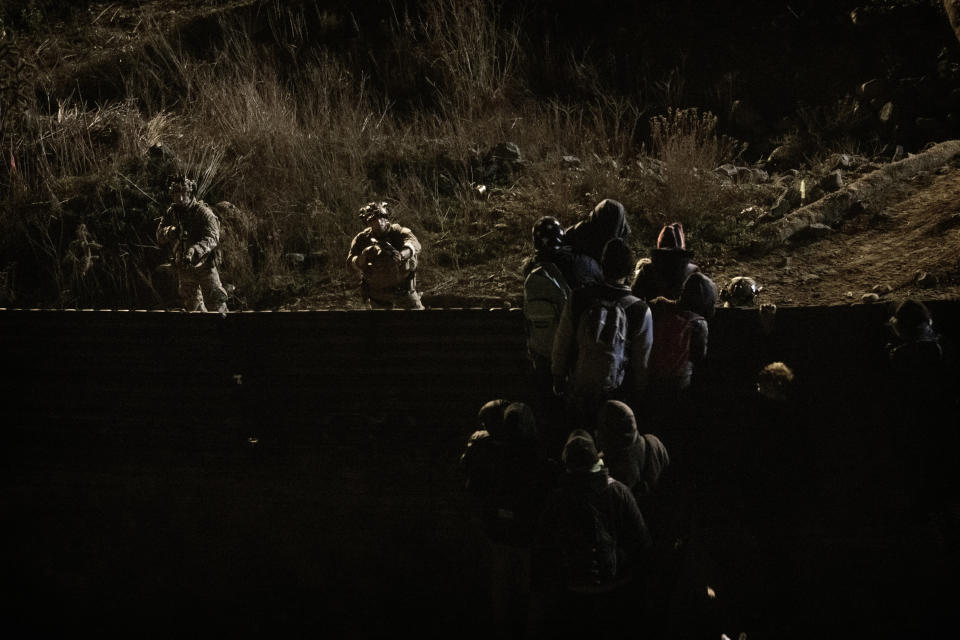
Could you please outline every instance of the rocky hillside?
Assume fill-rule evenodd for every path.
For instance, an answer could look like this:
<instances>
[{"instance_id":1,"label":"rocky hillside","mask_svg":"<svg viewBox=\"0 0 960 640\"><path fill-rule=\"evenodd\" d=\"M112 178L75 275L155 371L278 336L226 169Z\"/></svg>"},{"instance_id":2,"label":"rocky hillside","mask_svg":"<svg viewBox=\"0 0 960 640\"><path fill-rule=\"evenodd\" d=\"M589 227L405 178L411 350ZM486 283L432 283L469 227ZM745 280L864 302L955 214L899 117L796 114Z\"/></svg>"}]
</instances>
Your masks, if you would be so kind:
<instances>
[{"instance_id":1,"label":"rocky hillside","mask_svg":"<svg viewBox=\"0 0 960 640\"><path fill-rule=\"evenodd\" d=\"M72 3L12 0L0 12L3 108L0 135L10 152L0 183L0 304L7 306L165 308L176 305L152 231L166 203L165 175L176 168L198 176L203 196L223 217L224 276L234 309L357 308L357 283L341 259L358 225L355 210L366 201L385 199L425 245L419 281L429 306L519 306L521 293L519 263L530 251L529 228L543 214L570 224L607 196L627 205L637 255L645 254L662 223L681 219L699 264L721 285L735 275L753 275L764 287L763 299L781 304L842 304L906 296L939 297L957 294L956 139L960 138L960 46L947 17L955 2L800 0L786 4L747 0L734 3L655 0L641 3L606 0L584 13L582 3L529 0L523 3L425 1L314 2L135 0Z\"/></svg>"}]
</instances>

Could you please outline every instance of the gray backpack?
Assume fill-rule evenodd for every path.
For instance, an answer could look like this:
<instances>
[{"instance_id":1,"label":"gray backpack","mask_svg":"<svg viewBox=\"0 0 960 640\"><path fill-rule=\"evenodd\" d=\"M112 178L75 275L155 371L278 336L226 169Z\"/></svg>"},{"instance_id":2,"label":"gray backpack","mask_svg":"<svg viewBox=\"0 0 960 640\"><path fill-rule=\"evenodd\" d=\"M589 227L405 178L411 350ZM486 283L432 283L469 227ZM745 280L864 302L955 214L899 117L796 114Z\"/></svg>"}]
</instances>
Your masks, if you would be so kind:
<instances>
[{"instance_id":1,"label":"gray backpack","mask_svg":"<svg viewBox=\"0 0 960 640\"><path fill-rule=\"evenodd\" d=\"M547 358L551 356L554 335L563 309L571 290L557 266L550 262L539 262L530 272L524 280L524 301L523 310L525 319L527 338L527 345L530 352Z\"/></svg>"},{"instance_id":2,"label":"gray backpack","mask_svg":"<svg viewBox=\"0 0 960 640\"><path fill-rule=\"evenodd\" d=\"M627 365L628 322L626 308L640 299L629 295L616 300L597 298L581 314L577 329L578 354L573 376L577 392L595 397L608 397L622 385Z\"/></svg>"}]
</instances>

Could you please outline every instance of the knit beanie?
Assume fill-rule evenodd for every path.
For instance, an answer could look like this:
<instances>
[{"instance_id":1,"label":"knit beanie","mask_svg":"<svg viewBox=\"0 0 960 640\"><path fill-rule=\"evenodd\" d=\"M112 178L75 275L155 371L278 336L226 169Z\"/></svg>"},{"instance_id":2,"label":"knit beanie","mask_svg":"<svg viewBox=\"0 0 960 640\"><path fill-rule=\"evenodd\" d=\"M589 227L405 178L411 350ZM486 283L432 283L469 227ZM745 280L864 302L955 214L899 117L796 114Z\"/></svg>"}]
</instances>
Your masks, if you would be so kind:
<instances>
[{"instance_id":1,"label":"knit beanie","mask_svg":"<svg viewBox=\"0 0 960 640\"><path fill-rule=\"evenodd\" d=\"M658 236L657 243L657 249L677 249L686 250L684 231L681 223L675 222L662 227Z\"/></svg>"}]
</instances>

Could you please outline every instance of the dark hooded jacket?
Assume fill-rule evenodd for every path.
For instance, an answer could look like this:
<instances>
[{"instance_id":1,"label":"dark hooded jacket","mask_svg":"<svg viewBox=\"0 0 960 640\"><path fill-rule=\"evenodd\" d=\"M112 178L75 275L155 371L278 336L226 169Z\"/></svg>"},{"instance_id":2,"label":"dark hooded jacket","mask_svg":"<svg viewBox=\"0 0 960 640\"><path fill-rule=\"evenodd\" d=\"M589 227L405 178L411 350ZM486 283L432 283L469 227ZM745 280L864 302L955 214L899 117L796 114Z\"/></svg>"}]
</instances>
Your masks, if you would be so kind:
<instances>
[{"instance_id":1,"label":"dark hooded jacket","mask_svg":"<svg viewBox=\"0 0 960 640\"><path fill-rule=\"evenodd\" d=\"M635 417L629 406L622 402L610 400L602 407L598 420L598 443L603 454L604 463L612 476L627 486L640 504L654 492L663 471L669 464L670 460L666 448L657 436L650 434L638 434Z\"/></svg>"},{"instance_id":2,"label":"dark hooded jacket","mask_svg":"<svg viewBox=\"0 0 960 640\"><path fill-rule=\"evenodd\" d=\"M603 274L599 263L589 255L575 252L572 247L564 245L557 249L545 249L536 251L533 257L525 259L522 269L524 279L536 265L545 262L553 263L557 266L571 290L590 284L598 283L603 281Z\"/></svg>"},{"instance_id":3,"label":"dark hooded jacket","mask_svg":"<svg viewBox=\"0 0 960 640\"><path fill-rule=\"evenodd\" d=\"M600 263L604 246L611 238L620 238L624 240L629 240L630 230L627 220L625 207L618 201L610 199L603 199L587 216L564 231L564 243L570 246L574 252L586 254Z\"/></svg>"},{"instance_id":4,"label":"dark hooded jacket","mask_svg":"<svg viewBox=\"0 0 960 640\"><path fill-rule=\"evenodd\" d=\"M612 478L605 467L594 471L575 471L561 474L558 487L548 499L541 515L536 540L538 580L562 580L559 570L559 558L561 551L571 538L575 539L578 535L577 527L589 526L590 522L580 522L576 516L583 513L582 504L589 504L598 511L604 525L616 541L617 547L618 585L629 579L641 569L646 552L653 544L648 528L631 492L624 484Z\"/></svg>"},{"instance_id":5,"label":"dark hooded jacket","mask_svg":"<svg viewBox=\"0 0 960 640\"><path fill-rule=\"evenodd\" d=\"M664 297L676 301L680 296L683 284L690 275L698 271L697 265L692 262L692 252L687 250L682 226L679 222L664 226L659 235L656 248L652 250L650 258L640 259L637 263L631 288L635 295L645 300L650 301L658 297Z\"/></svg>"},{"instance_id":6,"label":"dark hooded jacket","mask_svg":"<svg viewBox=\"0 0 960 640\"><path fill-rule=\"evenodd\" d=\"M525 547L531 544L539 512L548 493L555 487L558 466L543 455L537 436L533 412L528 405L518 402L507 404L502 399L485 404L480 413L480 420L485 429L480 429L470 436L466 449L461 457L461 462L466 474L466 488L473 497L484 532L493 541L511 546Z\"/></svg>"}]
</instances>

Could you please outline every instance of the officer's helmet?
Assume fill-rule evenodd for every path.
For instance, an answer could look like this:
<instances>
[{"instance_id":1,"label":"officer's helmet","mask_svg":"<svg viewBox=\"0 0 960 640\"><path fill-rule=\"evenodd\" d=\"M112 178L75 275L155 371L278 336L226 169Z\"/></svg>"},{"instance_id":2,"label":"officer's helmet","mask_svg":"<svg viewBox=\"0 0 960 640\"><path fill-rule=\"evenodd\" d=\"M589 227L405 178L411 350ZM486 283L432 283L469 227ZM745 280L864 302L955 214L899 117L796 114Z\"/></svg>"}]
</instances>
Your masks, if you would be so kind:
<instances>
[{"instance_id":1,"label":"officer's helmet","mask_svg":"<svg viewBox=\"0 0 960 640\"><path fill-rule=\"evenodd\" d=\"M737 306L751 306L755 304L756 299L762 288L758 286L753 278L739 276L731 279L730 283L723 289L721 297L730 305Z\"/></svg>"},{"instance_id":2,"label":"officer's helmet","mask_svg":"<svg viewBox=\"0 0 960 640\"><path fill-rule=\"evenodd\" d=\"M535 223L532 228L532 237L535 250L558 250L562 244L564 236L564 230L557 218L550 216L544 216Z\"/></svg>"},{"instance_id":3,"label":"officer's helmet","mask_svg":"<svg viewBox=\"0 0 960 640\"><path fill-rule=\"evenodd\" d=\"M380 202L370 202L360 208L358 214L361 219L365 221L373 217L381 217L390 218L387 206L387 202L382 201Z\"/></svg>"},{"instance_id":4,"label":"officer's helmet","mask_svg":"<svg viewBox=\"0 0 960 640\"><path fill-rule=\"evenodd\" d=\"M177 174L170 183L169 190L171 193L176 192L183 191L190 194L194 193L196 189L196 182L190 179L184 174Z\"/></svg>"}]
</instances>

